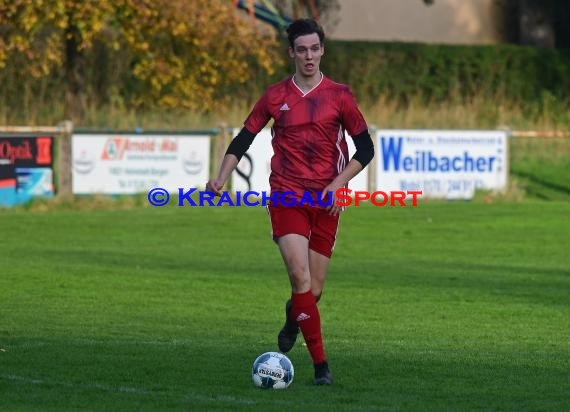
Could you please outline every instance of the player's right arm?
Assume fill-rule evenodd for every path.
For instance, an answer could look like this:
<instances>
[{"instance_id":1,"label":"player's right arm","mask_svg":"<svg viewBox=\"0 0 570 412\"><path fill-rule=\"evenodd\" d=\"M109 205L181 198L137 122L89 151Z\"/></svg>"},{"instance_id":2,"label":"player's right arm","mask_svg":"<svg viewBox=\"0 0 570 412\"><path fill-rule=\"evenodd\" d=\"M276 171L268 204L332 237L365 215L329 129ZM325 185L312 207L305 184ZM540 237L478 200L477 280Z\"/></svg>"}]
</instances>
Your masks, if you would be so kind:
<instances>
[{"instance_id":1,"label":"player's right arm","mask_svg":"<svg viewBox=\"0 0 570 412\"><path fill-rule=\"evenodd\" d=\"M243 127L236 137L232 141L228 147L224 157L217 177L207 182L206 187L206 191L214 192L216 196L221 196L221 190L229 177L238 164L242 156L246 153L253 141L256 135Z\"/></svg>"},{"instance_id":2,"label":"player's right arm","mask_svg":"<svg viewBox=\"0 0 570 412\"><path fill-rule=\"evenodd\" d=\"M251 145L255 137L267 123L271 116L267 108L267 93L263 93L265 94L257 101L248 117L244 123L244 126L228 146L217 177L209 181L206 185L206 191L214 192L218 196L222 195L221 190L229 177L238 164L241 158L247 151Z\"/></svg>"}]
</instances>

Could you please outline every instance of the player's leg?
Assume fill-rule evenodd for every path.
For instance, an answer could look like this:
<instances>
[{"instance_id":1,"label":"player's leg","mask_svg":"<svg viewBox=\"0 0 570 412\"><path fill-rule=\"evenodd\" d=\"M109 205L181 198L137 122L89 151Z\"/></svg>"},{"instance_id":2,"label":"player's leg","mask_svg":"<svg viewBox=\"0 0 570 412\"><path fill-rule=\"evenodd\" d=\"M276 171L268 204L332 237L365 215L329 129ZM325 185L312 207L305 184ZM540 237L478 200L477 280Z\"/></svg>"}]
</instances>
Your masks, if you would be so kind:
<instances>
[{"instance_id":1,"label":"player's leg","mask_svg":"<svg viewBox=\"0 0 570 412\"><path fill-rule=\"evenodd\" d=\"M320 316L315 297L311 290L311 278L309 258L309 237L311 233L311 226L315 221L314 210L293 207L281 208L275 208L269 207L274 239L276 239L288 273L292 288L291 307L286 325L279 334L278 341L281 350L285 349L290 350L294 343L295 335L292 344L288 347L283 347L283 338L285 334L287 324L291 319L295 320L303 335L315 367L315 383L320 385L333 383L326 360L321 333Z\"/></svg>"},{"instance_id":2,"label":"player's leg","mask_svg":"<svg viewBox=\"0 0 570 412\"><path fill-rule=\"evenodd\" d=\"M322 209L317 209L311 223L311 233L309 243L309 269L311 276L311 289L318 302L323 292L330 260L335 246L339 223L339 216L330 216L327 211Z\"/></svg>"},{"instance_id":3,"label":"player's leg","mask_svg":"<svg viewBox=\"0 0 570 412\"><path fill-rule=\"evenodd\" d=\"M309 241L307 237L297 234L288 234L278 238L278 246L287 270L293 293L298 294L306 293L311 291L311 277L309 265Z\"/></svg>"},{"instance_id":4,"label":"player's leg","mask_svg":"<svg viewBox=\"0 0 570 412\"><path fill-rule=\"evenodd\" d=\"M295 234L289 234L279 238L278 244L289 275L292 287L290 318L295 320L302 333L316 370L326 365L326 359L321 332L320 314L317 305L316 300L311 290L311 275L309 269L309 241L306 237Z\"/></svg>"},{"instance_id":5,"label":"player's leg","mask_svg":"<svg viewBox=\"0 0 570 412\"><path fill-rule=\"evenodd\" d=\"M309 271L311 274L311 291L315 297L316 302L318 303L321 297L324 286L324 281L326 277L326 271L328 267L328 259L317 253L309 249ZM295 344L299 329L297 322L291 313L292 305L291 299L288 299L285 304L285 323L278 335L278 344L280 351L286 353L290 351Z\"/></svg>"},{"instance_id":6,"label":"player's leg","mask_svg":"<svg viewBox=\"0 0 570 412\"><path fill-rule=\"evenodd\" d=\"M290 277L292 288L291 303L292 301L291 314L296 321L302 333L316 369L326 364L326 359L321 332L321 327L320 316L315 297L311 290L311 275L309 269L309 240L301 235L293 234L289 234L279 238L278 244Z\"/></svg>"},{"instance_id":7,"label":"player's leg","mask_svg":"<svg viewBox=\"0 0 570 412\"><path fill-rule=\"evenodd\" d=\"M311 276L311 292L316 298L317 303L322 295L326 278L326 276L330 258L312 250L309 250L309 264ZM320 385L328 385L332 384L333 379L327 360L314 365L315 371L315 384Z\"/></svg>"},{"instance_id":8,"label":"player's leg","mask_svg":"<svg viewBox=\"0 0 570 412\"><path fill-rule=\"evenodd\" d=\"M325 211L319 210L315 215L312 221L310 241L309 242L309 269L311 276L311 292L318 300L322 295L324 288L330 260L335 245L339 221L339 216L331 216ZM333 378L326 358L323 362L315 364L315 383L318 385L327 385L332 384Z\"/></svg>"},{"instance_id":9,"label":"player's leg","mask_svg":"<svg viewBox=\"0 0 570 412\"><path fill-rule=\"evenodd\" d=\"M309 251L309 269L311 276L311 290L318 303L321 297L323 292L326 279L327 272L329 264L330 258L327 257L311 249Z\"/></svg>"},{"instance_id":10,"label":"player's leg","mask_svg":"<svg viewBox=\"0 0 570 412\"><path fill-rule=\"evenodd\" d=\"M270 218L273 238L280 248L289 276L293 293L298 285L305 284L305 288L310 288L310 279L307 254L308 252L308 237L310 233L310 222L308 214L302 209L293 207L275 206L269 206L268 211ZM299 332L299 328L297 323L291 312L292 306L292 302L290 298L286 303L285 308L286 321L284 325L278 334L278 346L280 351L286 353L292 349L296 341ZM295 256L302 256L300 260Z\"/></svg>"},{"instance_id":11,"label":"player's leg","mask_svg":"<svg viewBox=\"0 0 570 412\"><path fill-rule=\"evenodd\" d=\"M316 302L318 303L322 295L329 259L309 249L309 271L311 275L311 291L315 297ZM278 336L278 344L280 351L286 353L290 351L295 344L299 329L297 322L291 313L292 305L291 299L286 301L285 308L285 323Z\"/></svg>"}]
</instances>

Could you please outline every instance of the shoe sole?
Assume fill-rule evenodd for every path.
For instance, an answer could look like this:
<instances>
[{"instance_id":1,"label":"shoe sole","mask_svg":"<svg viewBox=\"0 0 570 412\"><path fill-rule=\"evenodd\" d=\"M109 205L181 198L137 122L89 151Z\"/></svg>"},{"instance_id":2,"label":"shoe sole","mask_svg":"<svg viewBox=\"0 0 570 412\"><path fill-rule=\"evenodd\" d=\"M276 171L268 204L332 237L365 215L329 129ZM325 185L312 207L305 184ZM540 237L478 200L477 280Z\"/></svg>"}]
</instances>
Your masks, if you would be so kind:
<instances>
[{"instance_id":1,"label":"shoe sole","mask_svg":"<svg viewBox=\"0 0 570 412\"><path fill-rule=\"evenodd\" d=\"M333 382L331 378L318 378L320 379L315 379L314 383L318 386L325 386L332 385Z\"/></svg>"}]
</instances>

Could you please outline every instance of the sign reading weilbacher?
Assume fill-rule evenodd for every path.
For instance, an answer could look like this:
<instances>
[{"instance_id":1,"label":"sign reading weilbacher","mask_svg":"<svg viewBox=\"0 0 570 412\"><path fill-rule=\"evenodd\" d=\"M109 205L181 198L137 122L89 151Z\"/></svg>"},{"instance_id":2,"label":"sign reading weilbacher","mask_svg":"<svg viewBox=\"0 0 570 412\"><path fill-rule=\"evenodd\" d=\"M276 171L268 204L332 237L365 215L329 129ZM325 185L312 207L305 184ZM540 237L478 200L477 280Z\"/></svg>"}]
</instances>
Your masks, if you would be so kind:
<instances>
[{"instance_id":1,"label":"sign reading weilbacher","mask_svg":"<svg viewBox=\"0 0 570 412\"><path fill-rule=\"evenodd\" d=\"M419 130L380 130L377 134L377 149L376 158L377 166L376 185L378 190L390 191L395 190L421 190L425 198L470 199L478 189L501 191L507 187L508 160L507 156L508 138L504 131L457 131L447 130L443 131L433 130L429 131Z\"/></svg>"},{"instance_id":2,"label":"sign reading weilbacher","mask_svg":"<svg viewBox=\"0 0 570 412\"><path fill-rule=\"evenodd\" d=\"M209 165L210 137L206 135L202 136L187 135L148 135L106 134L75 134L72 141L73 163L72 182L73 194L133 194L143 192L158 186L177 193L179 187L203 187L209 178Z\"/></svg>"}]
</instances>

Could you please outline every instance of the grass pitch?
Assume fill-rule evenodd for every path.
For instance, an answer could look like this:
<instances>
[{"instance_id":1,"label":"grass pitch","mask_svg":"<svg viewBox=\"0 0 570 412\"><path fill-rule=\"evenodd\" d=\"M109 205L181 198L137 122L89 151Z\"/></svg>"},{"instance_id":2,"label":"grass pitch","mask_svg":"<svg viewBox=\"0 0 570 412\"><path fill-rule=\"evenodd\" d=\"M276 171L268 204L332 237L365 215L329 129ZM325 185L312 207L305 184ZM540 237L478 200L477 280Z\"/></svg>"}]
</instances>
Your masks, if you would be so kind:
<instances>
[{"instance_id":1,"label":"grass pitch","mask_svg":"<svg viewBox=\"0 0 570 412\"><path fill-rule=\"evenodd\" d=\"M295 366L295 379L289 390L263 391L252 386L250 371L253 360L262 352L276 349L276 335L281 326L289 286L278 251L269 238L269 223L264 208L228 207L138 207L128 210L30 212L19 209L0 212L0 410L16 411L109 410L123 411L180 410L404 410L537 411L570 410L570 203L529 201L522 203L425 202L416 207L352 207L344 214L324 296L320 304L326 348L336 381L333 387L313 387L310 358L301 338L289 355Z\"/></svg>"}]
</instances>

